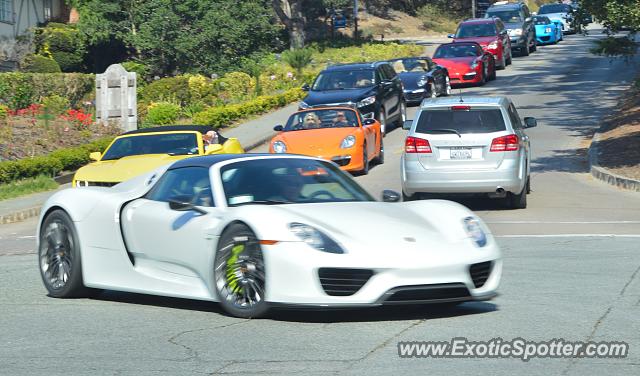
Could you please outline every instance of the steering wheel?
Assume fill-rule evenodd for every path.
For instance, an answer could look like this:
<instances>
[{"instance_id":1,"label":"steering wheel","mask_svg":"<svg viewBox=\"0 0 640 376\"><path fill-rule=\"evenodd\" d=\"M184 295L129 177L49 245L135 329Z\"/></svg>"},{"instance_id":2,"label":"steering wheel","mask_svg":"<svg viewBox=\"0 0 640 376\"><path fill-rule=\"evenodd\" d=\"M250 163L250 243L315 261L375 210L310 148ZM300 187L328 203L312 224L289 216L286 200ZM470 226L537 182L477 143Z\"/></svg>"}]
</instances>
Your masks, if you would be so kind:
<instances>
[{"instance_id":1,"label":"steering wheel","mask_svg":"<svg viewBox=\"0 0 640 376\"><path fill-rule=\"evenodd\" d=\"M335 199L337 197L330 192L326 190L319 190L309 195L310 200L320 196L327 196L331 199Z\"/></svg>"}]
</instances>

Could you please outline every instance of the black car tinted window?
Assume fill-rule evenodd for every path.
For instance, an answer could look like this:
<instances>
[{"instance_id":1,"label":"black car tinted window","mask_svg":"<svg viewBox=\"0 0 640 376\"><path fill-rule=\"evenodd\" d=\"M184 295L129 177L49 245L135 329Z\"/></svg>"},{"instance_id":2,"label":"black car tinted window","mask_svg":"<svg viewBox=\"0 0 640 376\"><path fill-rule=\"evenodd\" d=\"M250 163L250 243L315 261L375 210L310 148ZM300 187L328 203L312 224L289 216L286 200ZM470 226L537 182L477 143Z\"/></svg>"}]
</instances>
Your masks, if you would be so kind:
<instances>
[{"instance_id":1,"label":"black car tinted window","mask_svg":"<svg viewBox=\"0 0 640 376\"><path fill-rule=\"evenodd\" d=\"M321 72L316 79L312 87L314 91L332 90L351 89L371 86L375 84L374 71L373 69L356 69L351 71L347 70L329 70Z\"/></svg>"},{"instance_id":2,"label":"black car tinted window","mask_svg":"<svg viewBox=\"0 0 640 376\"><path fill-rule=\"evenodd\" d=\"M416 128L416 132L423 133L441 133L437 130L454 130L460 133L488 133L506 130L506 128L502 114L499 109L483 109L461 110L446 110L428 110L424 111L420 114Z\"/></svg>"},{"instance_id":3,"label":"black car tinted window","mask_svg":"<svg viewBox=\"0 0 640 376\"><path fill-rule=\"evenodd\" d=\"M214 205L208 169L204 167L186 167L167 171L146 196L147 199L156 201L167 202L171 199L178 196L190 198L192 203L198 206L212 207Z\"/></svg>"},{"instance_id":4,"label":"black car tinted window","mask_svg":"<svg viewBox=\"0 0 640 376\"><path fill-rule=\"evenodd\" d=\"M494 36L497 34L495 25L492 23L483 23L481 24L462 24L458 29L455 36L457 38L462 38L483 37Z\"/></svg>"},{"instance_id":5,"label":"black car tinted window","mask_svg":"<svg viewBox=\"0 0 640 376\"><path fill-rule=\"evenodd\" d=\"M384 64L383 66L382 64L382 69L385 75L385 78L389 80L393 79L396 75L396 73L393 68L389 65L388 64Z\"/></svg>"},{"instance_id":6,"label":"black car tinted window","mask_svg":"<svg viewBox=\"0 0 640 376\"><path fill-rule=\"evenodd\" d=\"M551 23L550 19L548 17L538 16L537 16L533 18L533 20L535 25L547 25Z\"/></svg>"},{"instance_id":7,"label":"black car tinted window","mask_svg":"<svg viewBox=\"0 0 640 376\"><path fill-rule=\"evenodd\" d=\"M514 23L523 22L524 20L520 11L518 10L492 10L487 13L487 17L497 17L506 23Z\"/></svg>"}]
</instances>

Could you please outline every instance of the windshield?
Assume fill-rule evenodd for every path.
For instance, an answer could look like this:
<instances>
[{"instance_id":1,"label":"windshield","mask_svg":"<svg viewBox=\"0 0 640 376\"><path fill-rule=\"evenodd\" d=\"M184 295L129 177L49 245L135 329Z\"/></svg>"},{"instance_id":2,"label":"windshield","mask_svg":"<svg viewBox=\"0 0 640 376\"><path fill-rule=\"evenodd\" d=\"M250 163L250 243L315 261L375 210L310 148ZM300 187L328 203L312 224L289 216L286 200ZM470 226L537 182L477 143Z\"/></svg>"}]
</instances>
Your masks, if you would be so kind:
<instances>
[{"instance_id":1,"label":"windshield","mask_svg":"<svg viewBox=\"0 0 640 376\"><path fill-rule=\"evenodd\" d=\"M551 24L551 22L549 18L545 17L535 17L533 18L535 26L536 25L546 25Z\"/></svg>"},{"instance_id":2,"label":"windshield","mask_svg":"<svg viewBox=\"0 0 640 376\"><path fill-rule=\"evenodd\" d=\"M503 22L508 23L518 23L523 21L518 10L504 10L502 11L492 11L488 12L486 17L496 17L500 18Z\"/></svg>"},{"instance_id":3,"label":"windshield","mask_svg":"<svg viewBox=\"0 0 640 376\"><path fill-rule=\"evenodd\" d=\"M416 132L423 133L438 133L444 129L456 131L460 134L477 133L488 133L502 131L506 130L506 128L502 114L499 109L483 109L461 110L431 110L423 111L419 117Z\"/></svg>"},{"instance_id":4,"label":"windshield","mask_svg":"<svg viewBox=\"0 0 640 376\"><path fill-rule=\"evenodd\" d=\"M321 72L315 81L312 87L313 91L335 90L361 88L369 87L375 85L375 73L373 69L362 69L360 70L348 71L338 70Z\"/></svg>"},{"instance_id":5,"label":"windshield","mask_svg":"<svg viewBox=\"0 0 640 376\"><path fill-rule=\"evenodd\" d=\"M113 160L128 156L150 154L190 155L199 153L196 133L191 132L189 133L175 133L127 136L116 139L109 149L105 153L101 160Z\"/></svg>"},{"instance_id":6,"label":"windshield","mask_svg":"<svg viewBox=\"0 0 640 376\"><path fill-rule=\"evenodd\" d=\"M372 197L350 177L329 162L309 159L295 158L268 158L247 160L229 164L221 168L220 172L226 199L229 206L234 206L250 204L277 204L300 203L335 202L374 201Z\"/></svg>"},{"instance_id":7,"label":"windshield","mask_svg":"<svg viewBox=\"0 0 640 376\"><path fill-rule=\"evenodd\" d=\"M458 38L485 37L494 36L497 34L495 26L493 23L484 23L482 24L464 24L459 27L456 33L455 37Z\"/></svg>"},{"instance_id":8,"label":"windshield","mask_svg":"<svg viewBox=\"0 0 640 376\"><path fill-rule=\"evenodd\" d=\"M292 131L312 129L327 128L352 127L357 127L359 126L357 114L353 110L345 109L324 109L320 110L316 110L299 112L292 115L289 119L283 131Z\"/></svg>"},{"instance_id":9,"label":"windshield","mask_svg":"<svg viewBox=\"0 0 640 376\"><path fill-rule=\"evenodd\" d=\"M479 47L475 45L458 45L453 44L441 46L437 49L434 55L434 58L450 58L471 57L475 57L480 55Z\"/></svg>"},{"instance_id":10,"label":"windshield","mask_svg":"<svg viewBox=\"0 0 640 376\"><path fill-rule=\"evenodd\" d=\"M538 14L564 13L568 13L572 10L571 6L570 6L566 4L548 4L541 7L540 8Z\"/></svg>"},{"instance_id":11,"label":"windshield","mask_svg":"<svg viewBox=\"0 0 640 376\"><path fill-rule=\"evenodd\" d=\"M424 59L416 58L408 58L404 59L391 60L390 62L397 73L410 72L429 72L429 64L428 60Z\"/></svg>"}]
</instances>

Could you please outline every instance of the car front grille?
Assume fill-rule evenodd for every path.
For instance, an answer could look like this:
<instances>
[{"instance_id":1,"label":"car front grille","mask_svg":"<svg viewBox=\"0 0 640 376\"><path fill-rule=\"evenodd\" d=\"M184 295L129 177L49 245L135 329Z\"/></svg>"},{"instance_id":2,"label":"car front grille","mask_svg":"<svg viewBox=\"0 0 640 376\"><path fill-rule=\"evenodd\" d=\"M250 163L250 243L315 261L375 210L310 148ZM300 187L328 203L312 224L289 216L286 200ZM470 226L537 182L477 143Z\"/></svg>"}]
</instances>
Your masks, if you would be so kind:
<instances>
[{"instance_id":1,"label":"car front grille","mask_svg":"<svg viewBox=\"0 0 640 376\"><path fill-rule=\"evenodd\" d=\"M333 157L331 160L335 163L340 166L344 166L348 165L351 161L351 156L340 156L338 157Z\"/></svg>"},{"instance_id":2,"label":"car front grille","mask_svg":"<svg viewBox=\"0 0 640 376\"><path fill-rule=\"evenodd\" d=\"M549 36L541 36L539 37L543 42L547 42L552 38Z\"/></svg>"},{"instance_id":3,"label":"car front grille","mask_svg":"<svg viewBox=\"0 0 640 376\"><path fill-rule=\"evenodd\" d=\"M369 269L332 268L319 268L318 273L319 279L323 289L326 294L332 296L351 296L360 290L375 273Z\"/></svg>"},{"instance_id":4,"label":"car front grille","mask_svg":"<svg viewBox=\"0 0 640 376\"><path fill-rule=\"evenodd\" d=\"M383 298L383 304L395 304L422 303L454 301L460 301L469 300L471 296L466 286L462 283L448 283L444 284L418 285L396 287L388 291Z\"/></svg>"},{"instance_id":5,"label":"car front grille","mask_svg":"<svg viewBox=\"0 0 640 376\"><path fill-rule=\"evenodd\" d=\"M421 101L424 97L424 93L405 93L405 100L408 101Z\"/></svg>"},{"instance_id":6,"label":"car front grille","mask_svg":"<svg viewBox=\"0 0 640 376\"><path fill-rule=\"evenodd\" d=\"M469 267L470 274L475 287L478 288L482 287L486 282L490 275L493 265L491 261L474 264Z\"/></svg>"}]
</instances>

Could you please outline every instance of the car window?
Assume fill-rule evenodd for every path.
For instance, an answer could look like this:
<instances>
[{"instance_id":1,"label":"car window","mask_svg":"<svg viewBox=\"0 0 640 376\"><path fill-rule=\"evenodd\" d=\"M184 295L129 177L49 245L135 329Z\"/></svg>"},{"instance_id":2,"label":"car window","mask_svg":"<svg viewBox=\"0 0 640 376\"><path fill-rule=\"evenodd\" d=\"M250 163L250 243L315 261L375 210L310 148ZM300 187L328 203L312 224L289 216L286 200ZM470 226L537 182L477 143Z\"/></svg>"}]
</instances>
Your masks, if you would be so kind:
<instances>
[{"instance_id":1,"label":"car window","mask_svg":"<svg viewBox=\"0 0 640 376\"><path fill-rule=\"evenodd\" d=\"M538 14L542 14L563 13L570 13L572 10L571 6L566 4L548 4L541 6L538 12Z\"/></svg>"},{"instance_id":2,"label":"car window","mask_svg":"<svg viewBox=\"0 0 640 376\"><path fill-rule=\"evenodd\" d=\"M329 128L358 127L359 125L357 114L354 110L346 109L317 109L315 110L297 112L290 116L287 123L284 128L284 132L291 131L295 131L312 129Z\"/></svg>"},{"instance_id":3,"label":"car window","mask_svg":"<svg viewBox=\"0 0 640 376\"><path fill-rule=\"evenodd\" d=\"M145 197L150 200L156 201L167 202L171 199L180 196L191 197L192 203L198 206L212 207L214 204L209 176L209 170L204 167L185 167L167 171Z\"/></svg>"},{"instance_id":4,"label":"car window","mask_svg":"<svg viewBox=\"0 0 640 376\"><path fill-rule=\"evenodd\" d=\"M114 160L129 156L137 155L152 154L189 155L199 154L199 149L197 141L197 136L195 132L187 133L170 133L143 135L135 135L117 138L105 153L101 160Z\"/></svg>"},{"instance_id":5,"label":"car window","mask_svg":"<svg viewBox=\"0 0 640 376\"><path fill-rule=\"evenodd\" d=\"M461 38L484 37L493 36L497 35L495 23L483 23L481 24L461 24L456 33L455 38Z\"/></svg>"},{"instance_id":6,"label":"car window","mask_svg":"<svg viewBox=\"0 0 640 376\"><path fill-rule=\"evenodd\" d=\"M397 74L391 66L387 64L383 64L382 67L383 71L385 74L386 79L391 80L395 78Z\"/></svg>"},{"instance_id":7,"label":"car window","mask_svg":"<svg viewBox=\"0 0 640 376\"><path fill-rule=\"evenodd\" d=\"M547 25L551 23L551 22L548 17L537 16L533 18L533 20L535 25Z\"/></svg>"},{"instance_id":8,"label":"car window","mask_svg":"<svg viewBox=\"0 0 640 376\"><path fill-rule=\"evenodd\" d=\"M476 133L488 133L502 131L506 130L506 128L502 114L499 109L477 109L465 110L435 109L422 111L417 120L416 132L421 133L441 133L437 130L455 130L461 134Z\"/></svg>"},{"instance_id":9,"label":"car window","mask_svg":"<svg viewBox=\"0 0 640 376\"><path fill-rule=\"evenodd\" d=\"M529 10L527 6L525 5L523 5L522 8L523 14L524 12L524 17L527 18L531 17L530 11Z\"/></svg>"},{"instance_id":10,"label":"car window","mask_svg":"<svg viewBox=\"0 0 640 376\"><path fill-rule=\"evenodd\" d=\"M492 17L496 17L506 23L515 23L524 22L520 11L516 10L492 10L486 13L486 18Z\"/></svg>"},{"instance_id":11,"label":"car window","mask_svg":"<svg viewBox=\"0 0 640 376\"><path fill-rule=\"evenodd\" d=\"M451 44L439 46L434 55L434 58L452 58L469 57L473 57L481 55L482 53L481 47L477 45L467 44L455 43Z\"/></svg>"},{"instance_id":12,"label":"car window","mask_svg":"<svg viewBox=\"0 0 640 376\"><path fill-rule=\"evenodd\" d=\"M311 89L315 91L351 89L358 88L368 87L375 84L374 71L373 69L356 69L352 70L331 70L321 72L316 79Z\"/></svg>"},{"instance_id":13,"label":"car window","mask_svg":"<svg viewBox=\"0 0 640 376\"><path fill-rule=\"evenodd\" d=\"M498 31L498 32L502 32L505 28L505 27L501 20L498 19L496 22L497 27Z\"/></svg>"},{"instance_id":14,"label":"car window","mask_svg":"<svg viewBox=\"0 0 640 376\"><path fill-rule=\"evenodd\" d=\"M350 177L330 162L311 159L287 158L269 158L234 162L222 167L220 173L223 187L228 205L233 206L252 204L270 204L361 201L375 201L372 197Z\"/></svg>"},{"instance_id":15,"label":"car window","mask_svg":"<svg viewBox=\"0 0 640 376\"><path fill-rule=\"evenodd\" d=\"M510 104L508 108L508 112L512 126L515 129L522 129L522 124L520 118L514 105Z\"/></svg>"}]
</instances>

